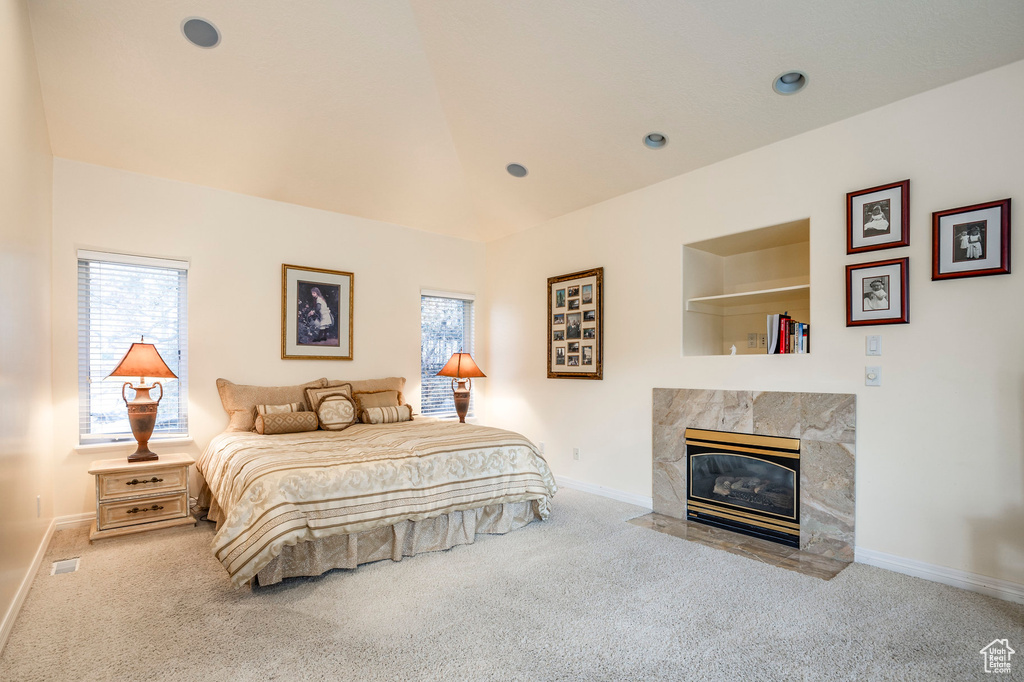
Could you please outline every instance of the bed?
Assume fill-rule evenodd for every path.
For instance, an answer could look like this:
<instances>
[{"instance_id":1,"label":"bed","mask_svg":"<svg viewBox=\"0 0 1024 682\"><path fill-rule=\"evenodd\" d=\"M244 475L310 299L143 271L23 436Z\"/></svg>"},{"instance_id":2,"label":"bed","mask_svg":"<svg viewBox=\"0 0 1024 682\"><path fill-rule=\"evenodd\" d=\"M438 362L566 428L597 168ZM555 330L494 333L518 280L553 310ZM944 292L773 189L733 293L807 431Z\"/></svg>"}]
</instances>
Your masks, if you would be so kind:
<instances>
[{"instance_id":1,"label":"bed","mask_svg":"<svg viewBox=\"0 0 1024 682\"><path fill-rule=\"evenodd\" d=\"M266 435L231 429L214 438L197 463L205 482L203 502L209 505L208 518L218 524L212 549L235 585L270 585L289 577L318 575L335 568L352 568L371 561L390 559L472 543L477 533L504 533L547 518L556 488L551 471L535 446L521 434L499 429L416 417L413 421L387 424L355 424L343 430Z\"/></svg>"}]
</instances>

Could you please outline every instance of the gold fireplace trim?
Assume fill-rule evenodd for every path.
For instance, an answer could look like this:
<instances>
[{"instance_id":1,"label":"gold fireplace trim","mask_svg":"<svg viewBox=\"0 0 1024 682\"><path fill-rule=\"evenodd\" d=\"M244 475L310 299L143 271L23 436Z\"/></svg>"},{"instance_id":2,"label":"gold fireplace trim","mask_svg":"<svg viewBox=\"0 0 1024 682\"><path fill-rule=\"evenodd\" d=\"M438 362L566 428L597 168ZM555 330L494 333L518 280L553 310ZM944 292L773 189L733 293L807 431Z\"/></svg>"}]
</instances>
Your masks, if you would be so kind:
<instances>
[{"instance_id":1,"label":"gold fireplace trim","mask_svg":"<svg viewBox=\"0 0 1024 682\"><path fill-rule=\"evenodd\" d=\"M787 534L793 536L799 536L799 529L794 529L759 520L737 517L732 514L712 509L695 509L694 512L708 515L739 522Z\"/></svg>"},{"instance_id":2,"label":"gold fireplace trim","mask_svg":"<svg viewBox=\"0 0 1024 682\"><path fill-rule=\"evenodd\" d=\"M692 507L697 511L711 514L720 515L747 523L751 523L757 525L762 525L767 523L779 530L788 530L798 532L800 529L798 524L779 520L771 520L765 521L763 516L757 516L731 509L723 510L715 506L690 499L687 503L687 508ZM737 516L744 517L743 519L736 518Z\"/></svg>"},{"instance_id":3,"label":"gold fireplace trim","mask_svg":"<svg viewBox=\"0 0 1024 682\"><path fill-rule=\"evenodd\" d=\"M687 428L684 435L687 443L697 445L713 447L728 443L731 448L746 452L799 459L800 439L724 432Z\"/></svg>"}]
</instances>

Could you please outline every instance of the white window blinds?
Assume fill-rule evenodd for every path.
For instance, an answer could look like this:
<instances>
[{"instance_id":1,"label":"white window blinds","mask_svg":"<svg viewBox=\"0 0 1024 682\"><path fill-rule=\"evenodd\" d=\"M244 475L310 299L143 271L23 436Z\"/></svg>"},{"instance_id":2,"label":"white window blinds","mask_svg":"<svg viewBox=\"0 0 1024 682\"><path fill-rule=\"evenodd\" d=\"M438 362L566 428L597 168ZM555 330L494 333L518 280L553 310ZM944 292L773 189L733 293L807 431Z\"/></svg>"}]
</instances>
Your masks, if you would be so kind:
<instances>
[{"instance_id":1,"label":"white window blinds","mask_svg":"<svg viewBox=\"0 0 1024 682\"><path fill-rule=\"evenodd\" d=\"M473 354L474 307L472 297L462 297L458 294L447 294L440 292L424 292L421 297L421 414L442 417L456 417L451 382L451 378L436 376L453 354L461 350ZM472 396L468 415L474 414Z\"/></svg>"},{"instance_id":2,"label":"white window blinds","mask_svg":"<svg viewBox=\"0 0 1024 682\"><path fill-rule=\"evenodd\" d=\"M161 380L164 396L160 403L153 439L188 435L187 402L187 283L188 263L181 261L78 251L78 328L80 440L82 444L133 440L122 392L123 381L117 378L105 379L133 344L144 336L147 343L153 343L170 369L178 376L178 380ZM126 394L130 400L134 393L129 390Z\"/></svg>"}]
</instances>

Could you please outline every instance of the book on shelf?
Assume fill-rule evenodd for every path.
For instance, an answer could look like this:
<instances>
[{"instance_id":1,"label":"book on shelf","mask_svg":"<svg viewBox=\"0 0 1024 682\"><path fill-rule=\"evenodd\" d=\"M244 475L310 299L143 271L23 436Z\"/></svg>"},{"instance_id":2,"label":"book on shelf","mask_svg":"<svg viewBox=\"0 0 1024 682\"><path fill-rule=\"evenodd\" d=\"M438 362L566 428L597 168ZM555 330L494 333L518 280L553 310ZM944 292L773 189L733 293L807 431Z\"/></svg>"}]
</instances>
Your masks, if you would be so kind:
<instances>
[{"instance_id":1,"label":"book on shelf","mask_svg":"<svg viewBox=\"0 0 1024 682\"><path fill-rule=\"evenodd\" d=\"M786 312L781 314L769 314L766 319L767 329L767 354L789 354L793 353L802 354L809 352L809 324L796 321Z\"/></svg>"}]
</instances>

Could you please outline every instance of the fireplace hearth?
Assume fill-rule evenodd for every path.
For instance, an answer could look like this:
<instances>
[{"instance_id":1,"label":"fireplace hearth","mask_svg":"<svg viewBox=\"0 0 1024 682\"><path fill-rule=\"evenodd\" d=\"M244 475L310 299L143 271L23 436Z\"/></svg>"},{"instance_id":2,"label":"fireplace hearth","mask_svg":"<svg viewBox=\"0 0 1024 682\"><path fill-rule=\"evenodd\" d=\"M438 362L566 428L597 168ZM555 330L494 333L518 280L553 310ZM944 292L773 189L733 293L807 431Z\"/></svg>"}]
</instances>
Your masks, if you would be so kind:
<instances>
[{"instance_id":1,"label":"fireplace hearth","mask_svg":"<svg viewBox=\"0 0 1024 682\"><path fill-rule=\"evenodd\" d=\"M800 548L800 439L688 428L685 432L686 453L689 484L686 499L686 519L734 531L793 547Z\"/></svg>"}]
</instances>

